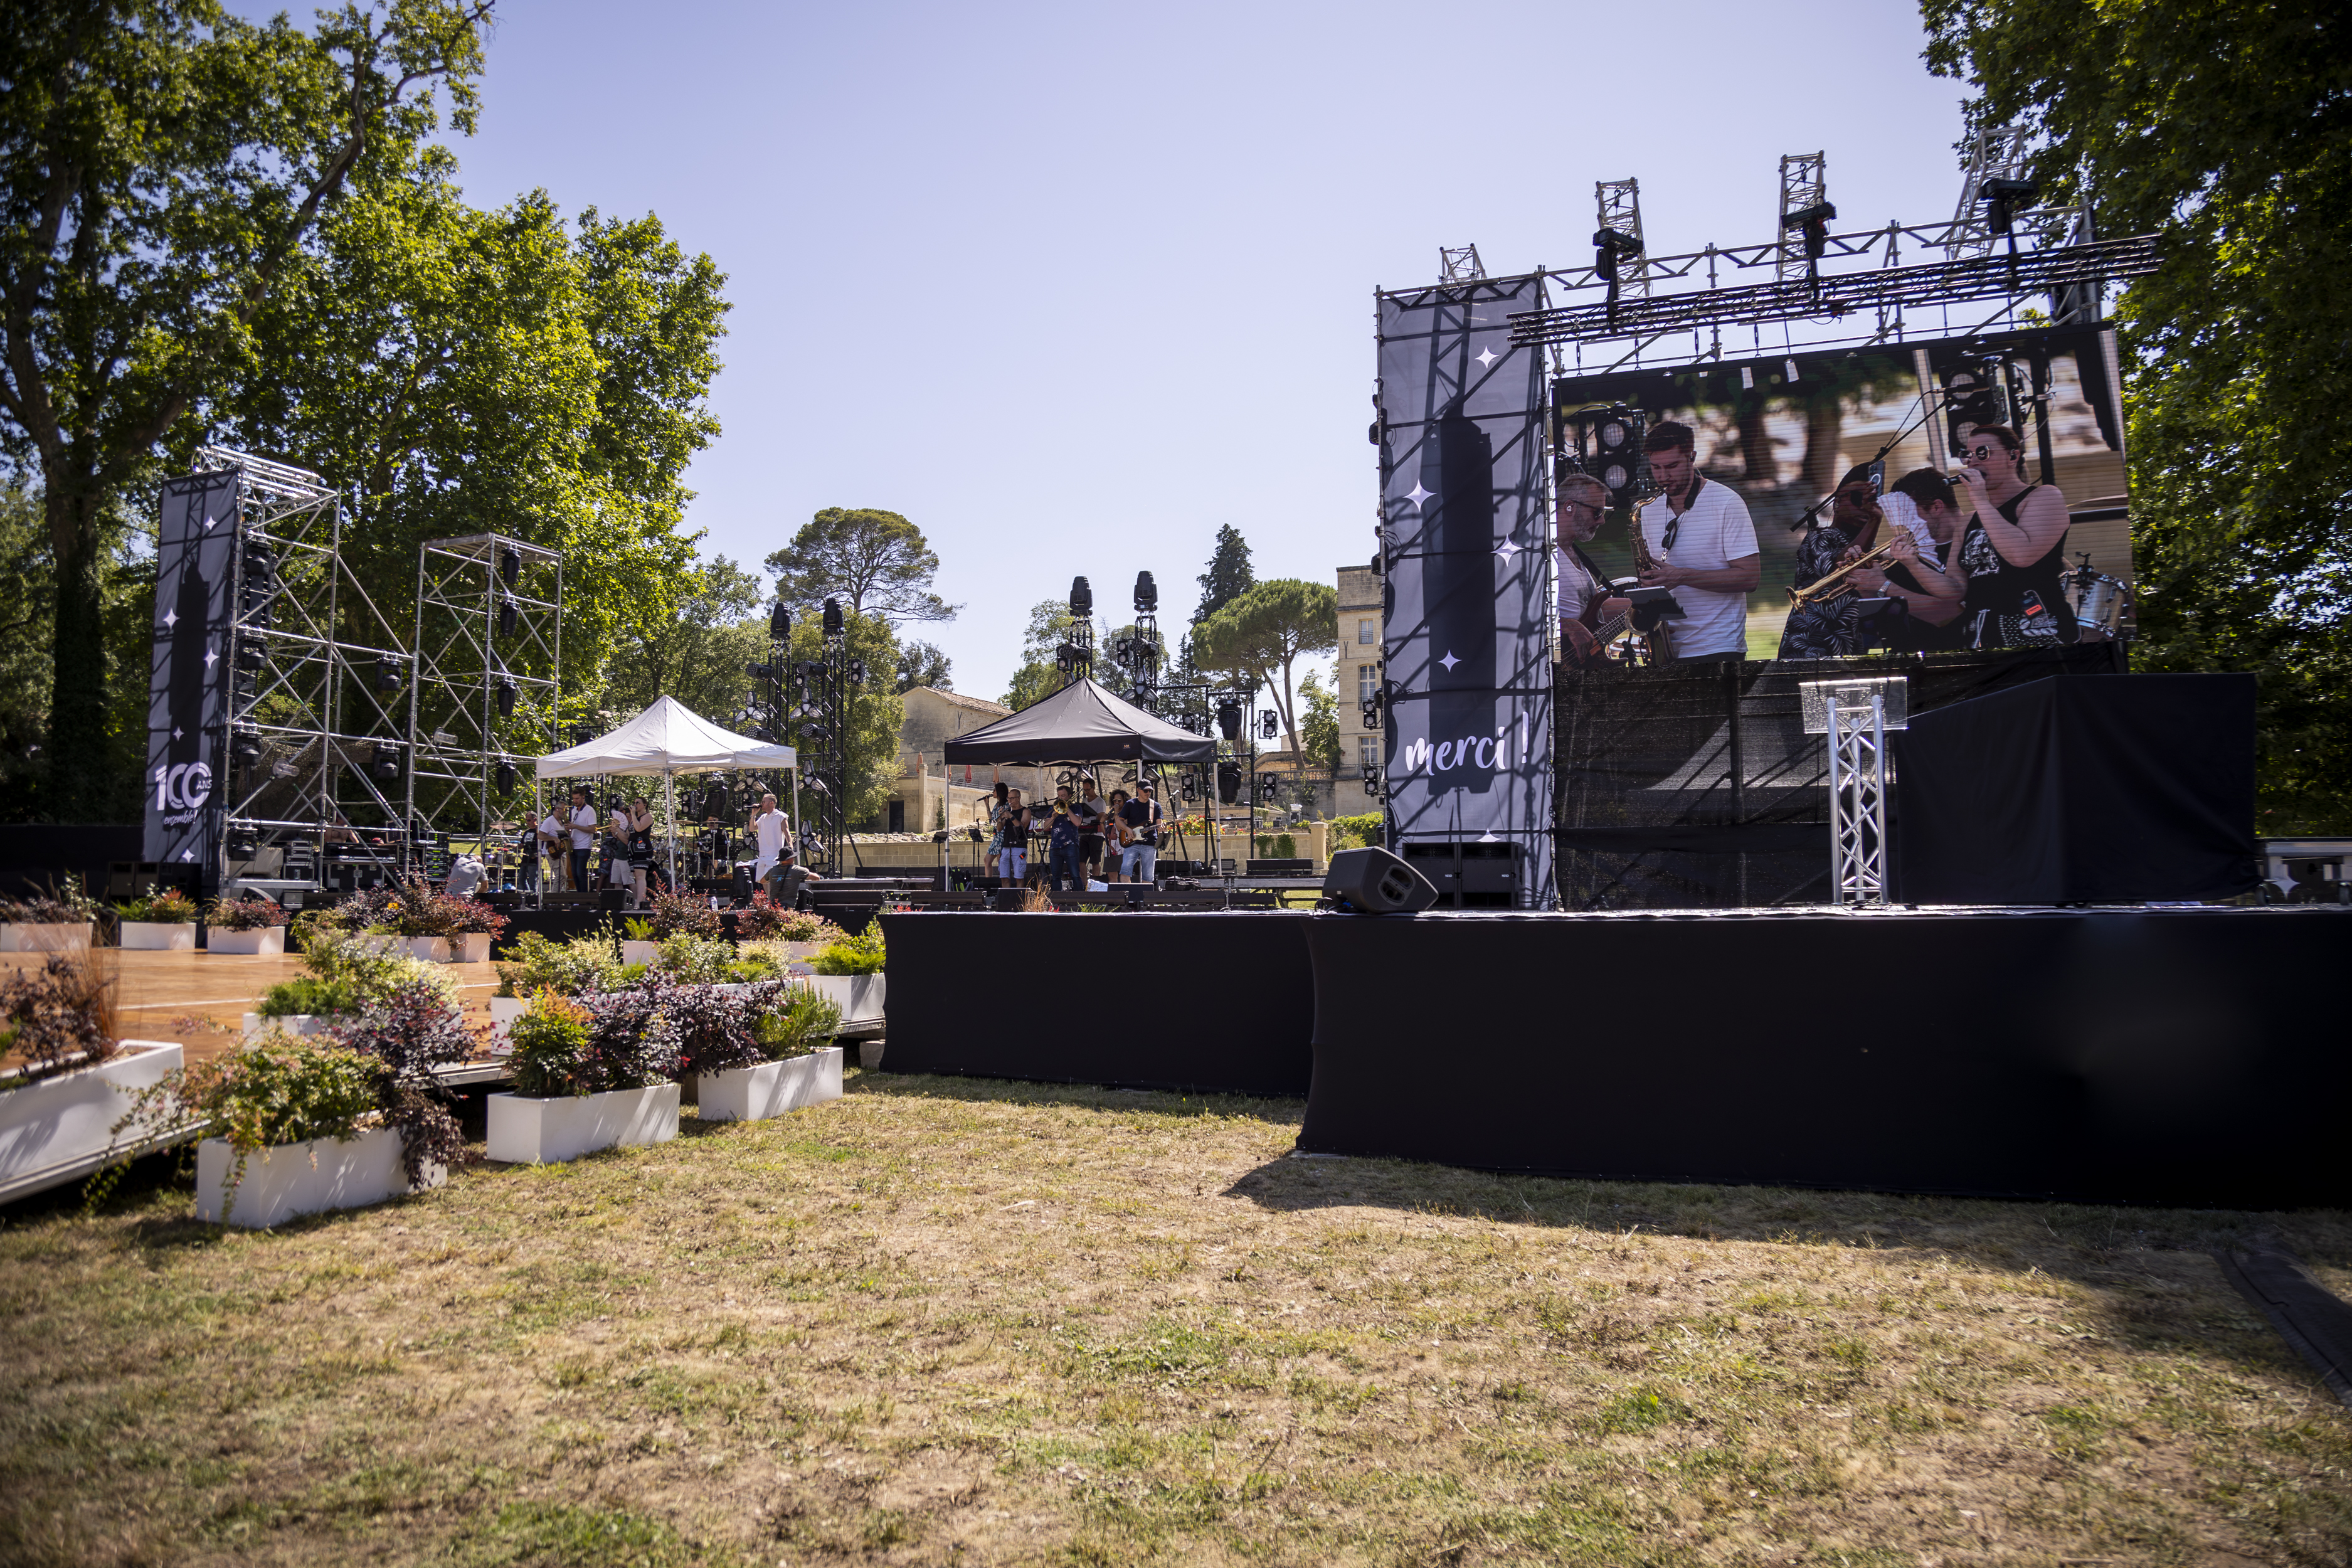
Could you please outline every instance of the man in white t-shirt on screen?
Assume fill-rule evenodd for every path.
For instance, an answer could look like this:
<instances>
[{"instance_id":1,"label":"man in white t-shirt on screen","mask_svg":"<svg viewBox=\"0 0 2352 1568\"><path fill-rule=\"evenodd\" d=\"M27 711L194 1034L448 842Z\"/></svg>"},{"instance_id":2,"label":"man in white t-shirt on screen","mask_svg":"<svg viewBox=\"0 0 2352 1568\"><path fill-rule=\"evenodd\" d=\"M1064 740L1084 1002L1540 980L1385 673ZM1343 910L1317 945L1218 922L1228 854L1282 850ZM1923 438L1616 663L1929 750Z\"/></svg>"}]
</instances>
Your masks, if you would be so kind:
<instances>
[{"instance_id":1,"label":"man in white t-shirt on screen","mask_svg":"<svg viewBox=\"0 0 2352 1568\"><path fill-rule=\"evenodd\" d=\"M760 809L751 821L756 847L754 882L765 882L782 857L788 824L772 792L761 795Z\"/></svg>"},{"instance_id":2,"label":"man in white t-shirt on screen","mask_svg":"<svg viewBox=\"0 0 2352 1568\"><path fill-rule=\"evenodd\" d=\"M1752 521L1743 500L1727 486L1704 479L1696 468L1694 431L1680 422L1665 421L1652 426L1643 441L1653 479L1664 493L1664 502L1644 508L1640 522L1654 564L1642 578L1643 585L1671 587L1685 616L1670 620L1678 662L1746 658L1747 596L1760 581L1760 559Z\"/></svg>"}]
</instances>

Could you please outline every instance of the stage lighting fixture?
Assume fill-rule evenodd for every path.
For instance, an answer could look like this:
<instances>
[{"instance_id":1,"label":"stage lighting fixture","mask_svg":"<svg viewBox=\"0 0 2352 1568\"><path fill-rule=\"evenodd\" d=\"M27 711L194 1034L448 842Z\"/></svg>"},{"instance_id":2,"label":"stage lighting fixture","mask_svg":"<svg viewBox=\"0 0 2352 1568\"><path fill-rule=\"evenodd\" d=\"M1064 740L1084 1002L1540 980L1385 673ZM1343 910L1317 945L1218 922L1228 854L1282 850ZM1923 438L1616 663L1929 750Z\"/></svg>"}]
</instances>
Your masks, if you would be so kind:
<instances>
[{"instance_id":1,"label":"stage lighting fixture","mask_svg":"<svg viewBox=\"0 0 2352 1568\"><path fill-rule=\"evenodd\" d=\"M1590 427L1594 457L1587 470L1610 491L1612 505L1625 506L1636 499L1642 474L1641 440L1647 422L1642 409L1621 405L1611 409Z\"/></svg>"},{"instance_id":2,"label":"stage lighting fixture","mask_svg":"<svg viewBox=\"0 0 2352 1568\"><path fill-rule=\"evenodd\" d=\"M1818 260L1825 252L1828 223L1837 217L1837 210L1833 204L1824 201L1787 214L1781 220L1781 228L1785 231L1792 229L1801 230L1805 254L1809 260Z\"/></svg>"},{"instance_id":3,"label":"stage lighting fixture","mask_svg":"<svg viewBox=\"0 0 2352 1568\"><path fill-rule=\"evenodd\" d=\"M509 679L502 678L496 683L495 694L499 713L501 718L511 718L516 704L519 692L515 682Z\"/></svg>"},{"instance_id":4,"label":"stage lighting fixture","mask_svg":"<svg viewBox=\"0 0 2352 1568\"><path fill-rule=\"evenodd\" d=\"M515 768L509 763L501 762L495 768L494 778L496 790L501 795L511 793L515 785L517 776Z\"/></svg>"},{"instance_id":5,"label":"stage lighting fixture","mask_svg":"<svg viewBox=\"0 0 2352 1568\"><path fill-rule=\"evenodd\" d=\"M828 638L844 635L845 622L842 607L837 598L829 597L824 601L822 608L822 634Z\"/></svg>"},{"instance_id":6,"label":"stage lighting fixture","mask_svg":"<svg viewBox=\"0 0 2352 1568\"><path fill-rule=\"evenodd\" d=\"M376 658L375 675L375 689L380 692L397 691L403 684L400 662L394 655L380 654Z\"/></svg>"},{"instance_id":7,"label":"stage lighting fixture","mask_svg":"<svg viewBox=\"0 0 2352 1568\"><path fill-rule=\"evenodd\" d=\"M745 668L749 677L756 680L772 680L777 679L778 673L776 667L772 663L750 663Z\"/></svg>"},{"instance_id":8,"label":"stage lighting fixture","mask_svg":"<svg viewBox=\"0 0 2352 1568\"><path fill-rule=\"evenodd\" d=\"M804 742L814 742L821 745L831 739L831 730L822 724L812 721L803 721L799 728L800 736Z\"/></svg>"},{"instance_id":9,"label":"stage lighting fixture","mask_svg":"<svg viewBox=\"0 0 2352 1568\"><path fill-rule=\"evenodd\" d=\"M518 607L511 598L502 596L498 608L497 616L498 633L502 637L510 637L515 631L518 620Z\"/></svg>"},{"instance_id":10,"label":"stage lighting fixture","mask_svg":"<svg viewBox=\"0 0 2352 1568\"><path fill-rule=\"evenodd\" d=\"M1242 771L1238 762L1227 758L1218 763L1216 772L1218 798L1223 805L1233 805L1238 801L1242 785Z\"/></svg>"},{"instance_id":11,"label":"stage lighting fixture","mask_svg":"<svg viewBox=\"0 0 2352 1568\"><path fill-rule=\"evenodd\" d=\"M1969 437L1977 426L2009 424L2009 404L2005 394L2006 363L1998 356L1988 356L1964 363L1942 374L1950 453L1956 458L1966 458Z\"/></svg>"},{"instance_id":12,"label":"stage lighting fixture","mask_svg":"<svg viewBox=\"0 0 2352 1568\"><path fill-rule=\"evenodd\" d=\"M2012 236L2015 213L2032 204L2038 193L2037 185L2031 180L2013 178L1992 178L1985 181L1979 188L1978 199L1987 205L1986 224L1988 235Z\"/></svg>"},{"instance_id":13,"label":"stage lighting fixture","mask_svg":"<svg viewBox=\"0 0 2352 1568\"><path fill-rule=\"evenodd\" d=\"M1221 732L1224 740L1230 742L1240 741L1244 717L1243 709L1236 703L1229 700L1220 703L1216 710L1216 719Z\"/></svg>"},{"instance_id":14,"label":"stage lighting fixture","mask_svg":"<svg viewBox=\"0 0 2352 1568\"><path fill-rule=\"evenodd\" d=\"M782 643L789 640L791 626L791 617L788 606L780 602L772 608L769 622L769 629L772 641Z\"/></svg>"},{"instance_id":15,"label":"stage lighting fixture","mask_svg":"<svg viewBox=\"0 0 2352 1568\"><path fill-rule=\"evenodd\" d=\"M257 731L240 729L232 733L231 754L238 763L248 765L257 763L263 754L262 742Z\"/></svg>"},{"instance_id":16,"label":"stage lighting fixture","mask_svg":"<svg viewBox=\"0 0 2352 1568\"><path fill-rule=\"evenodd\" d=\"M804 780L805 788L819 795L829 796L832 793L825 781L821 777L811 775Z\"/></svg>"},{"instance_id":17,"label":"stage lighting fixture","mask_svg":"<svg viewBox=\"0 0 2352 1568\"><path fill-rule=\"evenodd\" d=\"M371 771L377 778L387 780L397 779L401 771L401 747L395 742L378 741L373 744L370 765Z\"/></svg>"},{"instance_id":18,"label":"stage lighting fixture","mask_svg":"<svg viewBox=\"0 0 2352 1568\"><path fill-rule=\"evenodd\" d=\"M1074 576L1069 595L1069 610L1074 618L1085 620L1091 616L1093 604L1090 585L1086 575Z\"/></svg>"},{"instance_id":19,"label":"stage lighting fixture","mask_svg":"<svg viewBox=\"0 0 2352 1568\"><path fill-rule=\"evenodd\" d=\"M257 642L242 642L236 650L236 662L239 669L249 671L258 671L266 666L268 659L267 649Z\"/></svg>"},{"instance_id":20,"label":"stage lighting fixture","mask_svg":"<svg viewBox=\"0 0 2352 1568\"><path fill-rule=\"evenodd\" d=\"M1271 740L1276 738L1279 733L1279 714L1272 710L1261 710L1257 715L1260 739Z\"/></svg>"},{"instance_id":21,"label":"stage lighting fixture","mask_svg":"<svg viewBox=\"0 0 2352 1568\"><path fill-rule=\"evenodd\" d=\"M849 661L847 674L850 684L861 686L866 681L866 669L862 658L854 658Z\"/></svg>"},{"instance_id":22,"label":"stage lighting fixture","mask_svg":"<svg viewBox=\"0 0 2352 1568\"><path fill-rule=\"evenodd\" d=\"M1614 282L1620 278L1620 268L1622 261L1641 255L1643 249L1641 241L1613 227L1603 227L1595 232L1592 242L1596 247L1595 270L1606 280Z\"/></svg>"},{"instance_id":23,"label":"stage lighting fixture","mask_svg":"<svg viewBox=\"0 0 2352 1568\"><path fill-rule=\"evenodd\" d=\"M1158 594L1152 573L1147 570L1139 573L1133 590L1133 607L1139 615L1156 615Z\"/></svg>"},{"instance_id":24,"label":"stage lighting fixture","mask_svg":"<svg viewBox=\"0 0 2352 1568\"><path fill-rule=\"evenodd\" d=\"M257 835L250 828L232 827L226 835L225 847L228 857L233 859L249 860L255 858L258 850Z\"/></svg>"},{"instance_id":25,"label":"stage lighting fixture","mask_svg":"<svg viewBox=\"0 0 2352 1568\"><path fill-rule=\"evenodd\" d=\"M499 554L499 574L505 585L510 589L517 585L521 562L520 552L512 546L501 546Z\"/></svg>"}]
</instances>

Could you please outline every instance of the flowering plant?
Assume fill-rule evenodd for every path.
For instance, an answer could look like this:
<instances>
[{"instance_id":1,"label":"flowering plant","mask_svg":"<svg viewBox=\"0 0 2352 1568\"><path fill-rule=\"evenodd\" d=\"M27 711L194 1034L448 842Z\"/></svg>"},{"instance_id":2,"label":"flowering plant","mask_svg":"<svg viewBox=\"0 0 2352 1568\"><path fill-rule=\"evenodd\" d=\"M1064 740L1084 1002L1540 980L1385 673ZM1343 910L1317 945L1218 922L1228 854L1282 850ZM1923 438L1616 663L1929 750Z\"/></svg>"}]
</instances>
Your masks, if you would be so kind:
<instances>
[{"instance_id":1,"label":"flowering plant","mask_svg":"<svg viewBox=\"0 0 2352 1568\"><path fill-rule=\"evenodd\" d=\"M291 917L289 912L269 899L216 898L205 910L206 924L215 929L231 931L263 930L288 925Z\"/></svg>"},{"instance_id":2,"label":"flowering plant","mask_svg":"<svg viewBox=\"0 0 2352 1568\"><path fill-rule=\"evenodd\" d=\"M48 894L32 894L20 899L0 898L0 923L72 924L91 921L100 910L100 905L86 892L79 874L68 872L60 885L53 886Z\"/></svg>"},{"instance_id":3,"label":"flowering plant","mask_svg":"<svg viewBox=\"0 0 2352 1568\"><path fill-rule=\"evenodd\" d=\"M199 911L196 903L179 889L171 889L119 904L118 908L121 920L133 922L187 923L195 921Z\"/></svg>"},{"instance_id":4,"label":"flowering plant","mask_svg":"<svg viewBox=\"0 0 2352 1568\"><path fill-rule=\"evenodd\" d=\"M85 951L47 956L41 968L0 976L0 1053L17 1055L25 1059L8 1084L12 1087L108 1060L118 1052L111 960Z\"/></svg>"},{"instance_id":5,"label":"flowering plant","mask_svg":"<svg viewBox=\"0 0 2352 1568\"><path fill-rule=\"evenodd\" d=\"M572 1000L543 989L532 999L522 1016L510 1025L511 1065L518 1093L533 1098L556 1098L638 1089L670 1080L677 1070L679 1056L673 1030L658 1005L664 994L676 988L656 985L640 991L591 994Z\"/></svg>"}]
</instances>

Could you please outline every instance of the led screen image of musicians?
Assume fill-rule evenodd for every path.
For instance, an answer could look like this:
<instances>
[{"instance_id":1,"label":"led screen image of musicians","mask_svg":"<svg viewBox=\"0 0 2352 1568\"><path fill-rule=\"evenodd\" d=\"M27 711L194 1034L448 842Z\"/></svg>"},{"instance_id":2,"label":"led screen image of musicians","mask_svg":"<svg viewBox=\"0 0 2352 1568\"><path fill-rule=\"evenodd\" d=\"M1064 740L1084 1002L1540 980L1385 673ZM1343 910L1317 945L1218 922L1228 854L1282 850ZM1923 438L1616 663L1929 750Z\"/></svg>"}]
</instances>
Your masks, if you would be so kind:
<instances>
[{"instance_id":1,"label":"led screen image of musicians","mask_svg":"<svg viewBox=\"0 0 2352 1568\"><path fill-rule=\"evenodd\" d=\"M1570 472L1559 479L1555 500L1556 534L1555 568L1562 658L1570 664L1589 668L1606 661L1609 642L1628 625L1630 601L1611 594L1606 575L1580 547L1591 542L1602 524L1611 498L1608 489L1597 478Z\"/></svg>"},{"instance_id":2,"label":"led screen image of musicians","mask_svg":"<svg viewBox=\"0 0 2352 1568\"><path fill-rule=\"evenodd\" d=\"M1962 617L1969 646L1979 647L2042 647L2075 642L2078 629L2063 598L2064 548L2069 526L2069 507L2056 485L2026 481L2019 433L2003 425L1980 425L1967 432L1959 481L1964 489L1965 529L1957 555L1965 584Z\"/></svg>"}]
</instances>

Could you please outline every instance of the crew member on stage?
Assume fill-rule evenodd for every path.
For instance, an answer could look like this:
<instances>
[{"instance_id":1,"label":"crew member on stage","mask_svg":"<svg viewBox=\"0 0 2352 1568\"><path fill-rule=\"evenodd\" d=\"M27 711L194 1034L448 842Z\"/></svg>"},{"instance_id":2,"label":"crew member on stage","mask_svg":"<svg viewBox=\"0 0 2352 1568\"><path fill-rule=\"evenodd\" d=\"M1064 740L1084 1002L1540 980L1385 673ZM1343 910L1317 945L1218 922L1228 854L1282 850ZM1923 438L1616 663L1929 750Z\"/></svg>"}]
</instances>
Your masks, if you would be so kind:
<instances>
[{"instance_id":1,"label":"crew member on stage","mask_svg":"<svg viewBox=\"0 0 2352 1568\"><path fill-rule=\"evenodd\" d=\"M1947 572L1946 562L1961 524L1951 481L1937 470L1922 468L1902 477L1888 491L1883 501L1888 520L1903 526L1910 539L1894 538L1895 560L1884 572L1873 566L1855 571L1851 579L1864 595L1885 595L1903 601L1906 613L1892 633L1891 643L1905 651L1942 651L1958 647L1963 585L1955 570Z\"/></svg>"},{"instance_id":2,"label":"crew member on stage","mask_svg":"<svg viewBox=\"0 0 2352 1568\"><path fill-rule=\"evenodd\" d=\"M1964 646L1978 647L2051 647L2075 642L2078 630L2063 595L2063 550L2070 521L2066 500L2054 485L2025 482L2021 460L2021 438L2007 426L1976 426L1967 437L1963 469L1957 477L1967 489L1960 510L1969 514L1957 561L1966 584L1963 604Z\"/></svg>"},{"instance_id":3,"label":"crew member on stage","mask_svg":"<svg viewBox=\"0 0 2352 1568\"><path fill-rule=\"evenodd\" d=\"M1760 582L1760 557L1752 521L1744 500L1728 487L1700 476L1695 465L1695 434L1687 425L1665 420L1651 427L1643 442L1653 479L1664 493L1662 500L1642 510L1639 524L1652 559L1652 568L1641 575L1643 585L1672 588L1685 615L1670 620L1679 662L1745 658L1747 596Z\"/></svg>"},{"instance_id":4,"label":"crew member on stage","mask_svg":"<svg viewBox=\"0 0 2352 1568\"><path fill-rule=\"evenodd\" d=\"M1595 634L1628 613L1629 601L1611 595L1604 575L1580 547L1593 538L1604 520L1610 492L1595 477L1572 473L1559 479L1556 502L1556 570L1563 661L1571 665L1596 665L1606 657L1606 646Z\"/></svg>"}]
</instances>

